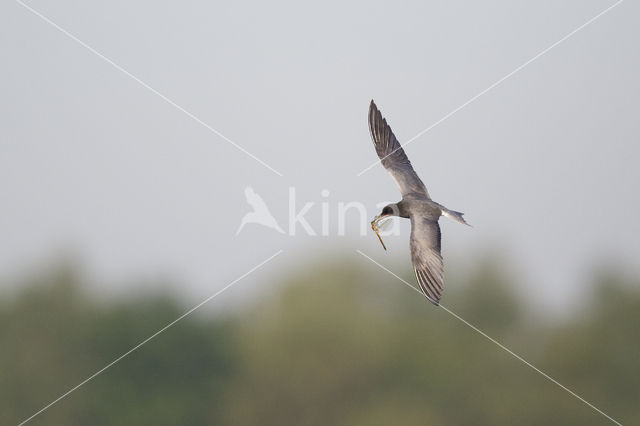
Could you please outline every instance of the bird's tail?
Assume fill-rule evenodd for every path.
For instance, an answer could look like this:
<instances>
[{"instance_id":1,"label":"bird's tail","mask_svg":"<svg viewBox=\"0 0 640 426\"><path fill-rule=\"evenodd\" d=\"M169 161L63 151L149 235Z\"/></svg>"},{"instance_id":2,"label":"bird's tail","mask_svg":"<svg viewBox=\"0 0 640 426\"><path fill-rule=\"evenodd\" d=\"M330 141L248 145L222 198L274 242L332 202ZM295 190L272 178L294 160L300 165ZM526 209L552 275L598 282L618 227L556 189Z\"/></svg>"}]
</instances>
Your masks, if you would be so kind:
<instances>
[{"instance_id":1,"label":"bird's tail","mask_svg":"<svg viewBox=\"0 0 640 426\"><path fill-rule=\"evenodd\" d=\"M447 209L448 208L442 207L441 206L442 214L442 215L450 218L460 223L464 224L468 226L472 226L463 218L463 213Z\"/></svg>"}]
</instances>

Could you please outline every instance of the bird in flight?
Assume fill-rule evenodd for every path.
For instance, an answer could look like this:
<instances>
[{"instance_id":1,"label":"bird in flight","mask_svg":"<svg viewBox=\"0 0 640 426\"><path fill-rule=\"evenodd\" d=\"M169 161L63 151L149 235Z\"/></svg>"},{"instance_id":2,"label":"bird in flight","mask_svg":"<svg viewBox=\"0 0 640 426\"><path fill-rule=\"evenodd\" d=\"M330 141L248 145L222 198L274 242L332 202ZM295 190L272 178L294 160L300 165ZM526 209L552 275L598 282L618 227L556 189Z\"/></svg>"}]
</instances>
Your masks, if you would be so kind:
<instances>
[{"instance_id":1,"label":"bird in flight","mask_svg":"<svg viewBox=\"0 0 640 426\"><path fill-rule=\"evenodd\" d=\"M440 216L445 216L468 226L463 217L463 213L451 210L432 200L424 184L414 170L406 154L372 99L370 106L368 119L371 136L378 156L382 164L395 180L403 197L400 202L388 205L383 208L381 214L375 217L371 224L386 251L386 249L378 231L380 222L391 216L397 216L410 219L411 223L410 248L413 267L421 290L428 300L438 306L443 290L444 271L441 253L441 234L438 222Z\"/></svg>"}]
</instances>

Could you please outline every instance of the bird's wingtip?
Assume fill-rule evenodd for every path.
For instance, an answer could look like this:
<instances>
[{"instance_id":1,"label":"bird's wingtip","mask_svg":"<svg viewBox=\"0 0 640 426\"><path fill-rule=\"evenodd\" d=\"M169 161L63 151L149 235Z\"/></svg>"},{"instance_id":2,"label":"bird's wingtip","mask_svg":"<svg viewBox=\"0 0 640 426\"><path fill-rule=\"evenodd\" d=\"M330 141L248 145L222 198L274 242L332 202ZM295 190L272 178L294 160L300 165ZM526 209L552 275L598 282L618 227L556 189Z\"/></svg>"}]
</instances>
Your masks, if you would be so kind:
<instances>
[{"instance_id":1,"label":"bird's wingtip","mask_svg":"<svg viewBox=\"0 0 640 426\"><path fill-rule=\"evenodd\" d=\"M428 295L423 293L429 302L436 306L439 306L440 300L439 298L431 297Z\"/></svg>"}]
</instances>

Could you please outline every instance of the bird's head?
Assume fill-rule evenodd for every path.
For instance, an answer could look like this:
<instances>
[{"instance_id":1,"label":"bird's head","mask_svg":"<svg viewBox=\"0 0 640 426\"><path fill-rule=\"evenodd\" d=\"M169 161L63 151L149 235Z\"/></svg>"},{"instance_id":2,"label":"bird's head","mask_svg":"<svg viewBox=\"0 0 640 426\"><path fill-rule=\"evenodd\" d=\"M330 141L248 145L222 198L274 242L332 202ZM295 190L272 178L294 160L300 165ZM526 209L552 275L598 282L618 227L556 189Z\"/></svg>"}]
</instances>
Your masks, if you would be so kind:
<instances>
[{"instance_id":1,"label":"bird's head","mask_svg":"<svg viewBox=\"0 0 640 426\"><path fill-rule=\"evenodd\" d=\"M383 208L379 216L381 218L382 218L390 216L399 216L399 209L397 205L398 204L389 204Z\"/></svg>"}]
</instances>

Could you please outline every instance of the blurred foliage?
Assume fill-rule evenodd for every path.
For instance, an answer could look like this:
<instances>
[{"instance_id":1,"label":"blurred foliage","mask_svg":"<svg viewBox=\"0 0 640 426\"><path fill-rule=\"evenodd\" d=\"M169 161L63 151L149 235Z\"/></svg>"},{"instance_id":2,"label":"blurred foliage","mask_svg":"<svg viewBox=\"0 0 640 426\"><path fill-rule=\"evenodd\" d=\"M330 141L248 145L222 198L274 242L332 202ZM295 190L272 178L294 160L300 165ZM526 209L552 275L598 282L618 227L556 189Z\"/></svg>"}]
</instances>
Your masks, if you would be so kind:
<instances>
[{"instance_id":1,"label":"blurred foliage","mask_svg":"<svg viewBox=\"0 0 640 426\"><path fill-rule=\"evenodd\" d=\"M441 309L436 308L399 281L362 260L353 264L333 262L291 273L273 296L224 317L188 316L32 420L30 424L106 425L143 424L176 425L327 425L610 424L608 420ZM19 293L0 302L0 424L17 424L181 315L187 309L168 293L102 302L85 294L86 281L70 267L65 266L22 284ZM523 300L510 290L518 285L490 261L478 266L470 279L447 284L446 306L516 352L624 424L640 424L640 342L637 331L640 306L638 283L625 283L611 274L592 287L592 302L567 319L549 323L526 313Z\"/></svg>"}]
</instances>

